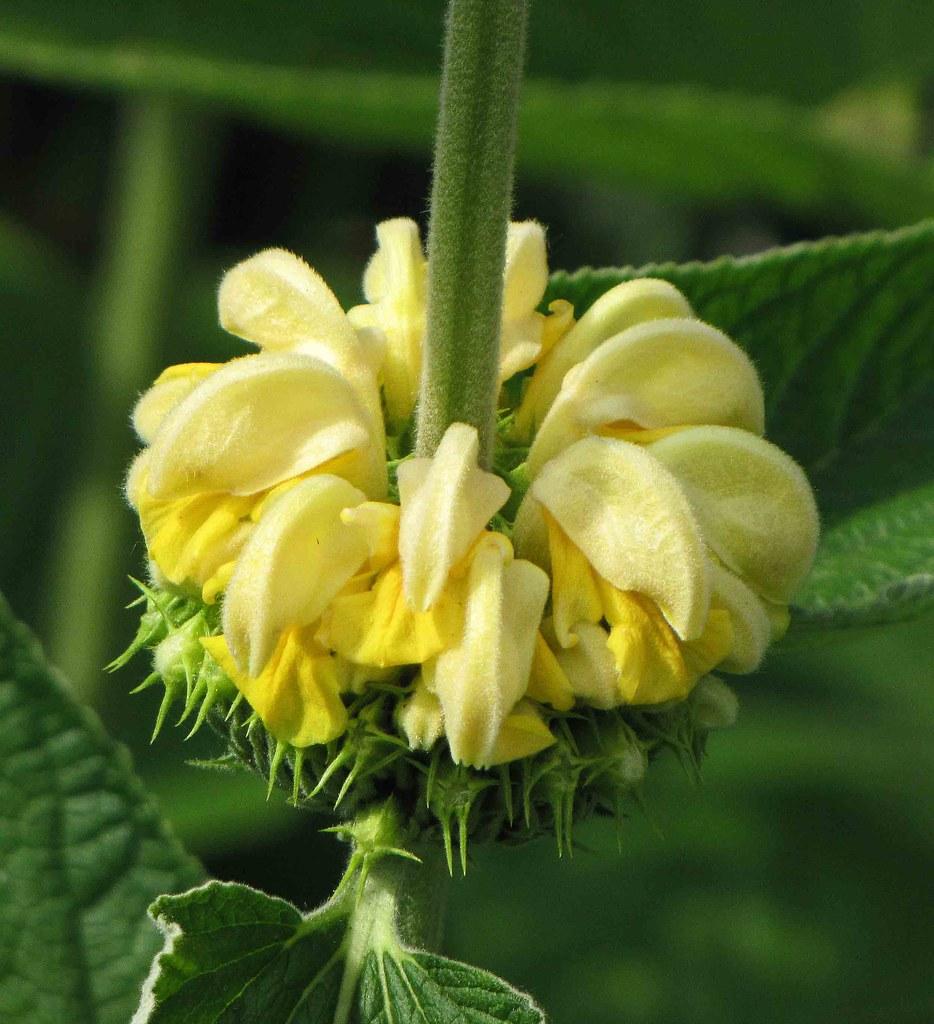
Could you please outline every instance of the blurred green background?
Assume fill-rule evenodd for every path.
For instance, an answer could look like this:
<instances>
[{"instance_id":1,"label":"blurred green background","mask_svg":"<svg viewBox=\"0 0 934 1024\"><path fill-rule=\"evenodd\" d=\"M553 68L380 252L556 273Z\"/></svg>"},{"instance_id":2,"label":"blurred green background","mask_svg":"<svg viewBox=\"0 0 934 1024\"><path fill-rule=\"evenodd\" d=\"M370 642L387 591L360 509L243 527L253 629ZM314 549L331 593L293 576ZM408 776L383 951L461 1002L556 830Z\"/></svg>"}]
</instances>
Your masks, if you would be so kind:
<instances>
[{"instance_id":1,"label":"blurred green background","mask_svg":"<svg viewBox=\"0 0 934 1024\"><path fill-rule=\"evenodd\" d=\"M119 485L135 445L126 418L135 396L167 362L226 358L242 349L215 326L214 289L223 269L262 246L283 245L304 255L350 305L381 217L425 215L442 13L439 2L115 3L4 0L0 22L0 273L3 441L0 451L0 586L114 734L125 739L184 841L222 878L246 881L309 906L324 898L340 871L342 851L315 821L263 796L257 780L198 771L183 764L214 749L206 735L185 744L170 730L149 746L156 697L126 693L147 670L142 663L111 678L99 671L133 631L126 572L141 572L142 549ZM617 849L616 830L595 822L581 828L576 856L560 861L547 841L516 850L478 850L468 878L455 884L449 916L449 953L491 968L534 994L558 1024L751 1020L922 1022L934 1019L932 885L932 619L819 646L775 653L762 673L737 683L744 709L738 729L714 738L700 789L672 761L658 765ZM515 214L547 223L553 268L707 258L848 231L907 223L934 214L934 7L867 0L634 4L540 0L533 9Z\"/></svg>"}]
</instances>

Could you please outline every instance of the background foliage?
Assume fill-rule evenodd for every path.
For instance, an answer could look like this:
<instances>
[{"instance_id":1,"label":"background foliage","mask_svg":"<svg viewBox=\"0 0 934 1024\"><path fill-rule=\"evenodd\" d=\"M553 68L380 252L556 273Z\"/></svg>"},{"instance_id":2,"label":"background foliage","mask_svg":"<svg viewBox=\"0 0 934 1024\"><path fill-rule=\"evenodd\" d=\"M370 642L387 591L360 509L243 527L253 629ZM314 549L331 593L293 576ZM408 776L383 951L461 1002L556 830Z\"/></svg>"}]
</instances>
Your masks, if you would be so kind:
<instances>
[{"instance_id":1,"label":"background foliage","mask_svg":"<svg viewBox=\"0 0 934 1024\"><path fill-rule=\"evenodd\" d=\"M124 738L183 841L221 878L248 882L309 907L324 898L340 871L341 850L312 821L290 812L251 779L195 771L181 762L211 749L206 737L183 747L176 734L147 746L152 700L125 694L137 677L104 678L98 667L122 646L132 621L115 610L134 595L121 574L139 568L141 549L117 485L133 446L125 415L136 393L165 362L228 357L241 349L214 324L213 289L224 267L260 247L279 243L304 254L351 303L380 217L425 214L442 6L434 2L350 4L248 4L6 0L0 32L0 109L4 122L0 251L3 441L0 451L0 586L114 733ZM624 830L620 855L611 828L588 826L573 860L557 861L551 846L482 851L452 899L448 952L494 970L533 993L558 1023L620 1021L928 1021L934 1005L928 966L934 929L923 909L934 833L930 670L934 619L927 619L820 647L778 651L760 675L740 682L741 727L713 742L702 789L694 789L673 762L651 779L645 810ZM539 0L533 8L530 73L523 113L517 212L549 224L552 266L639 264L738 255L823 234L912 223L934 212L932 103L934 14L926 5L773 3L715 0L694 8L669 0L634 10L609 0L571 5ZM930 483L929 391L907 401L883 354L867 361L855 402L833 421L844 430L866 427L859 399L871 392L889 403L885 440L820 470L825 516L833 523L863 498ZM828 407L791 389L781 399L798 415L785 422L800 458ZM801 380L819 379L830 405L846 397L818 351ZM815 285L813 323L821 324L821 281ZM778 366L763 346L760 365ZM910 364L929 366L930 348Z\"/></svg>"}]
</instances>

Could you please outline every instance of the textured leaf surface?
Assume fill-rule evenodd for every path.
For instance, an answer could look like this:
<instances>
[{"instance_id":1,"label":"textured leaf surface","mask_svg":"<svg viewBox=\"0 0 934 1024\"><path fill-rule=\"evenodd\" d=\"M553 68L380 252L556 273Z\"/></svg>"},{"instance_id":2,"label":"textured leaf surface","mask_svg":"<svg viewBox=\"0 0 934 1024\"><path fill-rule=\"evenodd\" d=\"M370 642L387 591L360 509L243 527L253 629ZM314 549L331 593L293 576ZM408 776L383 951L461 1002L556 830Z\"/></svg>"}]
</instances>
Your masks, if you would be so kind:
<instances>
[{"instance_id":1,"label":"textured leaf surface","mask_svg":"<svg viewBox=\"0 0 934 1024\"><path fill-rule=\"evenodd\" d=\"M767 407L767 436L795 457L808 470L826 527L813 578L801 596L803 624L834 626L864 625L912 616L930 605L931 503L929 484L934 478L934 451L930 414L934 393L934 221L896 232L866 234L777 250L746 259L723 258L711 263L594 270L553 275L548 298L569 298L580 314L615 283L649 275L670 280L686 294L699 316L727 332L750 353L762 377ZM833 527L862 506L881 501L842 525ZM888 504L884 499L909 488L915 490Z\"/></svg>"},{"instance_id":2,"label":"textured leaf surface","mask_svg":"<svg viewBox=\"0 0 934 1024\"><path fill-rule=\"evenodd\" d=\"M133 774L126 751L108 739L98 721L71 698L60 678L45 664L37 643L0 597L0 1020L7 1024L127 1024L159 939L158 931L146 917L146 908L156 894L192 886L202 878L202 871L169 834L154 805Z\"/></svg>"},{"instance_id":3,"label":"textured leaf surface","mask_svg":"<svg viewBox=\"0 0 934 1024\"><path fill-rule=\"evenodd\" d=\"M575 11L581 5L551 4L535 10L531 51L549 76L563 76L565 82L530 78L523 87L519 159L525 171L560 177L584 175L591 180L631 184L713 200L769 199L789 209L895 225L925 216L934 205L934 175L902 145L872 145L876 134L858 128L842 131L837 116L762 97L743 97L697 88L619 82L618 33L625 33L628 55L641 53L632 33L636 28L654 40L643 19L626 18L620 5L607 3L602 16ZM7 72L64 84L185 96L283 128L360 145L382 145L429 153L435 124L441 5L382 4L366 18L340 13L340 5L286 4L271 19L263 5L246 5L233 20L216 1L201 5L198 17L167 4L29 2L12 3L0 28L0 67ZM725 66L723 30L705 50L696 37L712 30L706 7L700 26L687 27L684 8L671 18L684 33L685 45L673 44L668 23L653 38L666 38L666 46L650 46L652 72L665 51L677 52L683 70L685 57L715 48ZM758 22L753 37L769 38L768 54L779 51ZM813 48L814 10L804 23ZM750 85L763 89L759 66ZM704 83L710 76L694 73L687 80ZM736 48L748 57L749 36ZM626 79L641 78L627 63ZM736 10L725 21L735 32ZM843 30L837 18L832 35Z\"/></svg>"},{"instance_id":4,"label":"textured leaf surface","mask_svg":"<svg viewBox=\"0 0 934 1024\"><path fill-rule=\"evenodd\" d=\"M918 615L934 607L934 489L934 485L902 494L889 501L861 510L826 533L810 577L797 599L801 626L856 626L898 620Z\"/></svg>"},{"instance_id":5,"label":"textured leaf surface","mask_svg":"<svg viewBox=\"0 0 934 1024\"><path fill-rule=\"evenodd\" d=\"M380 1024L545 1024L541 1013L528 998L489 973L431 954L406 949L394 937L391 919L383 917L384 903L373 907L364 898L359 905L349 896L305 916L288 903L238 884L213 882L183 895L159 898L150 910L166 934L166 948L157 960L134 1024Z\"/></svg>"}]
</instances>

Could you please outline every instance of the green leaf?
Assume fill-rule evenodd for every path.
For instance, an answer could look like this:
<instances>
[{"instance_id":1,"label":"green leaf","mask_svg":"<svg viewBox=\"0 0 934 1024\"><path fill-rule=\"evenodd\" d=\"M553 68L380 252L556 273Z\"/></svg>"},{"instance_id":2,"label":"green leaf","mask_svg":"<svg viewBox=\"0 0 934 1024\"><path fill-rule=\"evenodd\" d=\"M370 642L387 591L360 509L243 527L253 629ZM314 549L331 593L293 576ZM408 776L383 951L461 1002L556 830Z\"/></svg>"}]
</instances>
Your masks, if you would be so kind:
<instances>
[{"instance_id":1,"label":"green leaf","mask_svg":"<svg viewBox=\"0 0 934 1024\"><path fill-rule=\"evenodd\" d=\"M196 884L204 876L199 866L176 842L132 771L126 751L108 739L96 718L73 700L60 678L47 666L31 633L14 619L4 600L0 598L0 937L0 1020L33 1024L125 1024L137 1002L139 989L160 939L144 911L155 895Z\"/></svg>"},{"instance_id":2,"label":"green leaf","mask_svg":"<svg viewBox=\"0 0 934 1024\"><path fill-rule=\"evenodd\" d=\"M436 52L441 35L440 12L434 5L406 14L398 3L380 8L386 31L361 38L360 23L379 21L321 13L328 5L292 5L271 19L263 6L247 6L232 20L221 3L202 4L200 20L168 17L165 4L37 4L32 0L6 12L0 35L0 69L9 73L67 85L184 96L288 130L367 147L386 146L428 154L432 144L437 102ZM715 201L770 200L790 210L824 214L842 222L855 216L867 223L897 225L926 215L934 205L934 176L918 157L866 143L866 131L851 132L836 108L824 113L775 99L727 94L703 88L618 82L618 49L604 50L614 23L631 43L633 23L616 4L602 19L573 17L556 3L550 11L537 10L532 26L548 58L540 67L550 76L561 75L562 51L573 41L583 56L569 82L531 77L523 86L518 152L520 171L544 176L628 184ZM392 53L385 40L406 39L405 63ZM613 52L604 74L597 78L593 55ZM307 64L308 46L314 43L314 64ZM365 73L344 70L365 66Z\"/></svg>"},{"instance_id":3,"label":"green leaf","mask_svg":"<svg viewBox=\"0 0 934 1024\"><path fill-rule=\"evenodd\" d=\"M159 898L150 910L166 937L166 947L155 964L133 1024L379 1024L544 1024L544 1017L529 998L487 972L403 945L396 930L396 898L370 876L363 887L344 885L330 902L305 917L288 903L239 884L212 882L185 894Z\"/></svg>"},{"instance_id":4,"label":"green leaf","mask_svg":"<svg viewBox=\"0 0 934 1024\"><path fill-rule=\"evenodd\" d=\"M765 393L768 437L794 457L811 475L823 513L832 518L861 504L868 494L878 497L871 480L859 480L853 471L840 480L836 470L857 452L863 458L867 449L890 452L906 440L905 409L928 402L934 385L934 288L934 220L891 233L878 232L792 246L741 259L725 257L709 263L651 265L639 268L583 269L573 274L557 273L552 278L546 299L570 299L578 316L608 289L625 280L648 276L669 280L686 294L699 317L723 330L748 352L758 368ZM901 488L929 481L933 466L930 452L917 465L906 459L899 469ZM928 431L929 416L915 422L915 431Z\"/></svg>"},{"instance_id":5,"label":"green leaf","mask_svg":"<svg viewBox=\"0 0 934 1024\"><path fill-rule=\"evenodd\" d=\"M800 626L825 628L864 625L910 617L931 606L931 481L934 477L934 460L929 411L934 394L934 288L934 221L896 232L859 235L776 250L746 259L722 258L711 263L578 271L553 275L547 299L564 298L574 303L578 316L613 285L639 276L667 278L687 295L699 317L724 330L751 355L759 370L765 391L768 436L805 466L814 485L826 526L813 577L801 596ZM833 529L833 525L861 506L910 487L922 488L893 501L872 507Z\"/></svg>"},{"instance_id":6,"label":"green leaf","mask_svg":"<svg viewBox=\"0 0 934 1024\"><path fill-rule=\"evenodd\" d=\"M919 615L934 607L934 484L896 496L890 501L867 507L825 533L812 573L797 599L800 627L819 628L828 625L838 628L896 621Z\"/></svg>"}]
</instances>

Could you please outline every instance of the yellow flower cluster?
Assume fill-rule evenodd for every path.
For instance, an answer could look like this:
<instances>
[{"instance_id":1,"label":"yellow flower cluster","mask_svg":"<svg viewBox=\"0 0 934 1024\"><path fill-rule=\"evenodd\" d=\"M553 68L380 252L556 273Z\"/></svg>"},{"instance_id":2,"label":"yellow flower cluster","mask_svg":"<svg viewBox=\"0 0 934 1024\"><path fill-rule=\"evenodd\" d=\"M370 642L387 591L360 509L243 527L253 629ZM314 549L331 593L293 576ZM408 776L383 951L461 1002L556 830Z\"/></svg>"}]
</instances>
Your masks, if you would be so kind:
<instances>
[{"instance_id":1,"label":"yellow flower cluster","mask_svg":"<svg viewBox=\"0 0 934 1024\"><path fill-rule=\"evenodd\" d=\"M817 514L808 482L791 459L763 439L763 397L755 369L742 351L718 330L699 321L678 289L658 279L635 280L607 291L578 321L563 300L539 313L548 277L543 229L533 222L510 225L505 272L500 374L503 383L520 374L522 402L502 416L500 438L512 452L528 449L527 460L508 476L524 493L514 495L505 475L480 468L475 428L452 423L433 457L386 460L411 420L418 395L425 316L425 261L416 224L399 218L377 227L378 248L364 274L365 303L345 313L323 280L300 259L282 250L264 251L228 271L218 292L221 325L261 350L226 363L172 366L141 396L133 422L145 447L131 468L126 491L141 520L155 583L221 603L222 632L201 641L276 739L299 749L339 737L348 727L348 696L387 681L406 686L395 723L412 749L429 749L444 736L456 763L485 767L532 755L553 743L548 715L582 704L600 708L681 701L709 671L751 672L786 622L788 600L809 568L817 542Z\"/></svg>"}]
</instances>

